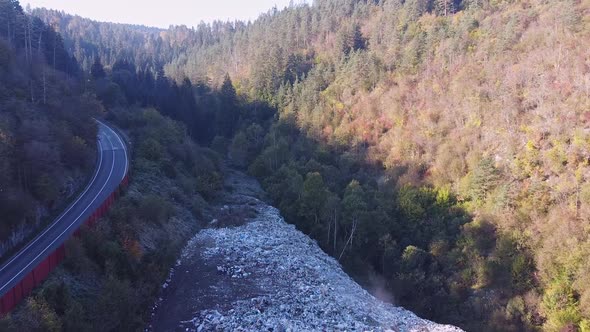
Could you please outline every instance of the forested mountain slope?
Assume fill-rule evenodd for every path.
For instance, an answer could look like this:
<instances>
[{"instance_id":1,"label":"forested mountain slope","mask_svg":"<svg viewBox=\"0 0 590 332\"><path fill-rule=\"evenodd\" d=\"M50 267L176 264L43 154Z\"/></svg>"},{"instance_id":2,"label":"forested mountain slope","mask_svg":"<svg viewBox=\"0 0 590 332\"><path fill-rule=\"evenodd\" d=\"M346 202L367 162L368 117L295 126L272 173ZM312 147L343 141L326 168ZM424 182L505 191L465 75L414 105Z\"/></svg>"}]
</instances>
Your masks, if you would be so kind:
<instances>
[{"instance_id":1,"label":"forested mountain slope","mask_svg":"<svg viewBox=\"0 0 590 332\"><path fill-rule=\"evenodd\" d=\"M325 0L269 12L250 24L226 24L224 29L202 26L187 34L195 36L217 31L207 43L184 38L181 49L171 46L164 72L179 83L189 79L197 97L201 81L224 87L233 113L220 113L231 108L220 108L219 129L214 144L221 152L227 139L233 137L228 149L232 159L259 177L287 220L318 240L324 250L339 259L359 280L370 280L379 275L398 303L428 318L474 330L533 330L590 329L590 267L586 258L590 253L590 162L590 57L590 1L566 1ZM272 123L251 113L268 105L277 111ZM108 24L99 24L93 31L66 31L66 39L100 33ZM121 35L120 45L135 45L139 53L143 45ZM189 131L198 132L195 119L185 118ZM135 52L128 61L145 61ZM233 103L231 83L238 97Z\"/></svg>"},{"instance_id":2,"label":"forested mountain slope","mask_svg":"<svg viewBox=\"0 0 590 332\"><path fill-rule=\"evenodd\" d=\"M70 15L61 11L35 8L31 13L49 24L66 37L66 46L69 52L75 56L85 70L89 70L94 61L95 57L99 57L107 67L111 67L118 60L126 60L134 62L141 69L149 68L154 69L167 63L184 53L190 48L196 46L206 47L219 42L221 37L225 33L233 30L233 24L217 22L211 26L201 23L198 30L190 29L185 26L175 26L167 30L135 25L107 23L98 22L78 16Z\"/></svg>"},{"instance_id":3,"label":"forested mountain slope","mask_svg":"<svg viewBox=\"0 0 590 332\"><path fill-rule=\"evenodd\" d=\"M39 19L24 12L17 0L0 0L0 256L40 230L44 221L51 221L50 215L61 213L68 200L84 187L95 166L97 127L92 117L109 120L125 132L133 146L132 180L128 191L93 228L82 228L80 234L66 242L67 259L32 294L8 315L0 317L0 331L125 331L144 330L148 313L182 245L198 228L208 205L205 199L211 199L220 188L219 159L215 152L196 145L187 134L186 126L163 115L152 107L141 107L137 104L184 111L196 105L188 84L188 95L183 97L182 89L163 77L141 86L123 85L125 75L133 66L124 61L106 71L97 60L91 70L81 70L75 60L67 51L59 34ZM173 99L178 103L186 99L185 108L170 104ZM152 95L156 88L159 94Z\"/></svg>"},{"instance_id":4,"label":"forested mountain slope","mask_svg":"<svg viewBox=\"0 0 590 332\"><path fill-rule=\"evenodd\" d=\"M84 94L76 76L79 72L76 62L64 49L60 36L40 20L24 14L18 2L2 0L0 6L0 213L0 258L36 231L51 214L58 212L77 191L82 188L94 169L96 144L96 126L90 117L103 110L95 99Z\"/></svg>"}]
</instances>

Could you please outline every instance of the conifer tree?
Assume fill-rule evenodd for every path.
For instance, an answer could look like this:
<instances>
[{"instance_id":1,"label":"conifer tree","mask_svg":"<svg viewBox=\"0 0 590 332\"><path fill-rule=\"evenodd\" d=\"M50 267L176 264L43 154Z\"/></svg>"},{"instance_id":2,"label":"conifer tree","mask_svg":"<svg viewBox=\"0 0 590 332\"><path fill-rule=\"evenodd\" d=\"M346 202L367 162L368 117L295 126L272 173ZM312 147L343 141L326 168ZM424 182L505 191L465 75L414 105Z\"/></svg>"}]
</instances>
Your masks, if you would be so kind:
<instances>
[{"instance_id":1,"label":"conifer tree","mask_svg":"<svg viewBox=\"0 0 590 332\"><path fill-rule=\"evenodd\" d=\"M91 68L91 74L94 79L100 79L105 77L106 75L103 65L102 66L101 60L99 56L96 56L93 64Z\"/></svg>"},{"instance_id":2,"label":"conifer tree","mask_svg":"<svg viewBox=\"0 0 590 332\"><path fill-rule=\"evenodd\" d=\"M237 120L237 114L236 110L237 102L236 92L233 86L230 76L226 74L220 90L220 101L219 108L216 115L216 123L219 133L230 138L234 131L234 127Z\"/></svg>"}]
</instances>

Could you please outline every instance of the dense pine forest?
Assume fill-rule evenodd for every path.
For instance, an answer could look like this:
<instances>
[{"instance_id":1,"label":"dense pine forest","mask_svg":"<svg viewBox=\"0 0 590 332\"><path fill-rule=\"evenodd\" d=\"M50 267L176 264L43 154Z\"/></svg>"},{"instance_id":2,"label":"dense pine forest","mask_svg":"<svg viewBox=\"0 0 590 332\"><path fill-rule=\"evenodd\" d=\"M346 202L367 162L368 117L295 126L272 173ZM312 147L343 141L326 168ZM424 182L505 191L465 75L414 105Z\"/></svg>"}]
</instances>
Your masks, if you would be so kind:
<instances>
[{"instance_id":1,"label":"dense pine forest","mask_svg":"<svg viewBox=\"0 0 590 332\"><path fill-rule=\"evenodd\" d=\"M168 228L175 202L184 202L197 217L201 208L194 206L194 197L211 198L219 188L218 154L257 177L287 220L312 237L367 289L382 283L397 303L429 319L476 331L590 331L590 189L590 54L590 2L586 0L543 1L539 0L322 0L270 11L251 23L223 22L164 30L99 22L39 8L31 13L63 35L65 48L81 63L78 75L69 64L59 70L88 78L83 85L96 98L111 120L130 131L138 141L136 168L151 176L161 176L175 185L162 202L154 194L155 180L140 182L137 189L153 195L131 195L112 216L104 234L119 234L106 248L88 236L80 246L89 256L85 271L104 276L110 294L122 293L137 301L92 307L89 302L56 303L46 294L35 297L63 328L77 330L68 310L82 310L97 329L110 311L119 308L119 315L109 316L109 329L141 329L148 303L172 258L151 257L130 226L160 216L150 224ZM20 28L18 43L12 18L0 25L7 60L0 87L24 109L45 105L43 91L56 89L56 84L44 84L57 73L54 47L36 46L60 38L57 33L39 40L33 28ZM21 88L14 92L4 78L10 76L11 61L30 61L44 48L44 70L35 70L36 79L21 78ZM14 183L17 193L49 203L32 187ZM144 281L148 268L155 269L153 280ZM1 164L0 176L13 166ZM191 139L218 152L198 147ZM18 12L30 22L42 22ZM132 315L122 309L137 306ZM193 165L208 165L204 172ZM68 289L74 299L78 289Z\"/></svg>"}]
</instances>

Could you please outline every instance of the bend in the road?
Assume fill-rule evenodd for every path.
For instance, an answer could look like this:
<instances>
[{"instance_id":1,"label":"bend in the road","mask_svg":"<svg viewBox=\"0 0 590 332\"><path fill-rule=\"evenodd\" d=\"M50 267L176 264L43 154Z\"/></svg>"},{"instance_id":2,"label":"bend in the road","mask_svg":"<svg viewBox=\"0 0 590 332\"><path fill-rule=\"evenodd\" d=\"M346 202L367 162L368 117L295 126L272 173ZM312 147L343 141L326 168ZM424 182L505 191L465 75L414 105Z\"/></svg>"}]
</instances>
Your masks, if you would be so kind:
<instances>
[{"instance_id":1,"label":"bend in the road","mask_svg":"<svg viewBox=\"0 0 590 332\"><path fill-rule=\"evenodd\" d=\"M96 120L99 124L99 137L98 144L99 156L96 169L90 182L84 190L70 206L53 222L46 229L0 267L0 296L2 296L13 287L50 253L66 241L77 228L83 224L86 220L119 185L126 175L128 170L129 164L126 147L119 135L103 122ZM104 153L108 150L112 153ZM117 152L122 151L123 155Z\"/></svg>"}]
</instances>

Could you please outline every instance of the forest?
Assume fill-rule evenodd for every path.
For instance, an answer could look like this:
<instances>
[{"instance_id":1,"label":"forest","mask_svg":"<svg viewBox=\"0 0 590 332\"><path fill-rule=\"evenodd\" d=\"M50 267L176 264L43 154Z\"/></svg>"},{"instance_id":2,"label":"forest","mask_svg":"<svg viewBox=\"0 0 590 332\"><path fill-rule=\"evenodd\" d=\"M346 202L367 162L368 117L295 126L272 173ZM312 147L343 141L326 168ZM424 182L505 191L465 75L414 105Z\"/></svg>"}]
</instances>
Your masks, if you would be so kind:
<instances>
[{"instance_id":1,"label":"forest","mask_svg":"<svg viewBox=\"0 0 590 332\"><path fill-rule=\"evenodd\" d=\"M83 74L92 77L94 92L114 120L131 128L142 121L134 110L153 107L185 126L187 136L219 153L257 177L287 220L312 237L367 289L375 279L384 280L396 303L432 320L476 331L590 331L590 241L590 129L590 0L462 0L322 0L268 11L253 22L217 22L192 28L180 26L165 30L97 22L41 8L31 13L54 27L63 37L65 48L80 62ZM154 136L140 148L148 161L153 157L166 176L180 183L192 177L178 170L176 148L168 159L161 144L172 140ZM212 175L197 188L216 188ZM120 247L129 256L133 248Z\"/></svg>"},{"instance_id":2,"label":"forest","mask_svg":"<svg viewBox=\"0 0 590 332\"><path fill-rule=\"evenodd\" d=\"M97 127L92 118L100 118L114 124L123 131L133 144L133 180L125 195L95 227L82 229L80 236L72 237L66 244L67 260L13 312L0 318L0 331L126 331L143 330L149 317L147 313L157 297L161 286L185 241L199 229L207 202L221 188L220 157L213 151L199 146L188 135L185 125L166 117L157 108L169 112L173 98L187 101L187 108L197 104L190 84L183 89L161 76L156 81L141 77L142 86L122 85L130 71L137 77L132 64L122 60L106 71L97 57L89 70L82 69L75 58L67 52L60 34L39 19L23 11L17 0L0 0L0 239L2 260L6 259L63 210L85 185L95 168ZM207 98L217 101L212 93Z\"/></svg>"},{"instance_id":3,"label":"forest","mask_svg":"<svg viewBox=\"0 0 590 332\"><path fill-rule=\"evenodd\" d=\"M94 167L96 151L96 126L90 117L102 113L100 104L85 94L77 78L80 73L76 60L65 50L61 37L38 18L27 16L16 1L0 1L0 208L2 219L0 226L0 257L4 258L53 217L83 186Z\"/></svg>"}]
</instances>

